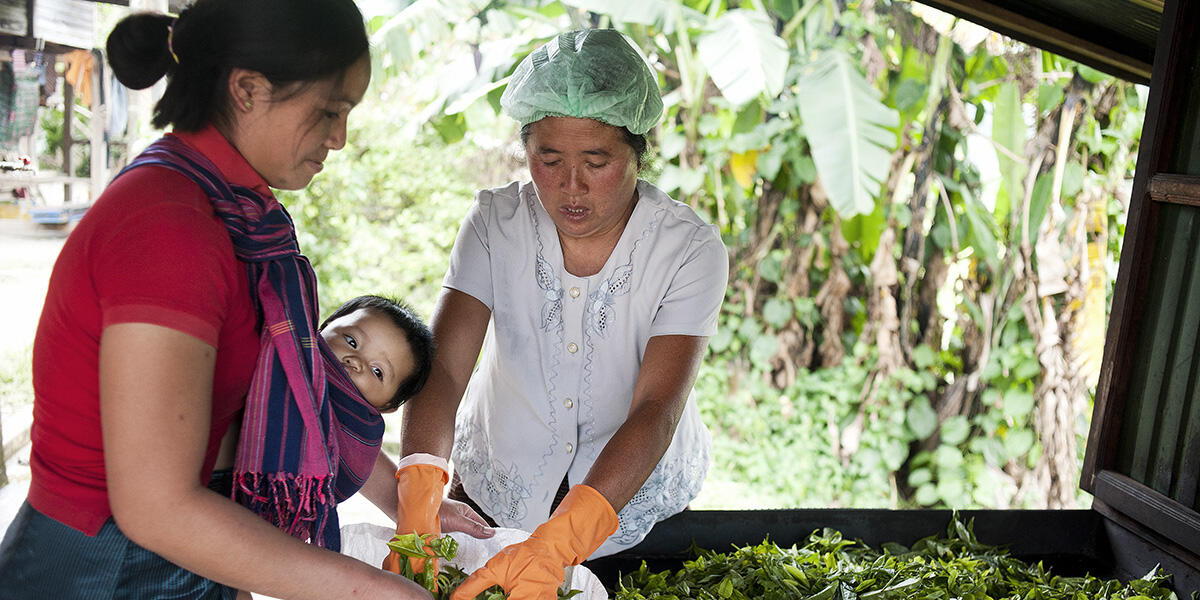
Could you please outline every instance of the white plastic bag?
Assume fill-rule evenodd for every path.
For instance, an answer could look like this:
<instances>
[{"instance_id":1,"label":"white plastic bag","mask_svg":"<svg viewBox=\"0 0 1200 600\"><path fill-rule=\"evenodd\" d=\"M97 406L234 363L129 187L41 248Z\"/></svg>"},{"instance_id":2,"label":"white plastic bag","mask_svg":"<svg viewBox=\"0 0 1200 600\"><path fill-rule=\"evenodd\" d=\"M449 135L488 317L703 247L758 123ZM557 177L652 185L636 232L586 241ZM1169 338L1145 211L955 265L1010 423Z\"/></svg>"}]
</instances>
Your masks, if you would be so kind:
<instances>
[{"instance_id":1,"label":"white plastic bag","mask_svg":"<svg viewBox=\"0 0 1200 600\"><path fill-rule=\"evenodd\" d=\"M449 533L459 545L457 556L448 563L470 574L481 567L498 552L505 547L528 539L529 533L518 529L497 528L494 537L480 540L459 532ZM342 553L379 567L388 554L387 544L395 533L394 529L371 523L356 523L341 527ZM574 596L578 600L607 600L608 596L604 586L592 572L583 566L567 567L566 580L569 589L579 589L584 593Z\"/></svg>"}]
</instances>

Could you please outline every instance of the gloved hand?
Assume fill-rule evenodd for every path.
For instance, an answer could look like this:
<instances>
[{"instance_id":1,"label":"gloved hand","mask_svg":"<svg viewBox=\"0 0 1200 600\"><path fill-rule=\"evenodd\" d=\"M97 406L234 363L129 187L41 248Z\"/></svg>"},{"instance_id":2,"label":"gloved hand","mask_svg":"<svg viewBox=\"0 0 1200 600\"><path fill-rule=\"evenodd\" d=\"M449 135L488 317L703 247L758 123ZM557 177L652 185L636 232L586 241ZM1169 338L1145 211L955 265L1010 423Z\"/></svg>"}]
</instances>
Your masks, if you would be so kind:
<instances>
[{"instance_id":1,"label":"gloved hand","mask_svg":"<svg viewBox=\"0 0 1200 600\"><path fill-rule=\"evenodd\" d=\"M434 537L441 537L441 528L438 514L443 495L443 489L449 478L447 471L438 465L426 463L416 463L404 465L402 460L402 465L396 472L398 499L397 534L430 534ZM382 565L383 569L397 574L401 574L401 555L394 550L390 550ZM410 558L414 572L421 573L427 566L437 572L438 566L436 558L427 559ZM426 550L431 553L427 544Z\"/></svg>"},{"instance_id":2,"label":"gloved hand","mask_svg":"<svg viewBox=\"0 0 1200 600\"><path fill-rule=\"evenodd\" d=\"M617 514L604 496L592 487L582 484L572 487L549 520L537 527L526 541L505 547L459 586L452 594L450 600L469 600L493 585L500 585L508 594L508 600L542 600L556 597L556 590L563 583L565 567L579 564L594 552L618 527Z\"/></svg>"}]
</instances>

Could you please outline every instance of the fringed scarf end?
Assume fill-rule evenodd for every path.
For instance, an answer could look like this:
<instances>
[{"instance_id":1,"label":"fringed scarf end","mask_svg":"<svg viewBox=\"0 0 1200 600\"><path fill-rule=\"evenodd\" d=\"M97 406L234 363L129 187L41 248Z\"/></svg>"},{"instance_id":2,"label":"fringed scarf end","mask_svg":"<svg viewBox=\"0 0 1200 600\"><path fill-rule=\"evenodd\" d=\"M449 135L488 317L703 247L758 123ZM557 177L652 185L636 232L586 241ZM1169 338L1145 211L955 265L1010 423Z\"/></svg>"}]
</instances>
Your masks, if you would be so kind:
<instances>
[{"instance_id":1,"label":"fringed scarf end","mask_svg":"<svg viewBox=\"0 0 1200 600\"><path fill-rule=\"evenodd\" d=\"M338 530L333 476L306 476L293 473L259 473L241 472L234 475L232 498L292 536L332 550L340 550L340 537Z\"/></svg>"}]
</instances>

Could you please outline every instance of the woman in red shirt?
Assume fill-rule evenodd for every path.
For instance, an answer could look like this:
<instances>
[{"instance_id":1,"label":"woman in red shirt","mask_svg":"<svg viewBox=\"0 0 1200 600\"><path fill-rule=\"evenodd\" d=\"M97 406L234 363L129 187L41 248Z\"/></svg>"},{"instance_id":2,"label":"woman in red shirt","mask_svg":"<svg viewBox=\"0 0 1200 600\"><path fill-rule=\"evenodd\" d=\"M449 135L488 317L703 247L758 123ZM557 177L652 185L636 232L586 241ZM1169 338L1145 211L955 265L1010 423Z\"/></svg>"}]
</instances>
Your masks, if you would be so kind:
<instances>
[{"instance_id":1,"label":"woman in red shirt","mask_svg":"<svg viewBox=\"0 0 1200 600\"><path fill-rule=\"evenodd\" d=\"M115 74L128 88L143 89L166 77L165 93L155 108L154 126L173 130L141 154L100 196L69 237L53 270L33 352L35 401L29 496L0 545L0 598L233 598L239 588L282 598L421 598L429 595L409 580L337 553L336 484L349 479L394 519L397 502L393 463L375 447L343 434L337 418L351 410L365 440L382 436L382 422L335 366L316 330L315 278L295 242L293 223L269 189L301 189L320 171L328 154L345 146L347 115L362 99L370 79L368 42L361 15L352 0L198 0L176 18L147 12L126 17L109 36L108 55ZM475 516L459 507L441 511L445 528L482 533ZM235 502L209 488L213 473L231 469ZM221 442L237 431L244 416L236 462Z\"/></svg>"}]
</instances>

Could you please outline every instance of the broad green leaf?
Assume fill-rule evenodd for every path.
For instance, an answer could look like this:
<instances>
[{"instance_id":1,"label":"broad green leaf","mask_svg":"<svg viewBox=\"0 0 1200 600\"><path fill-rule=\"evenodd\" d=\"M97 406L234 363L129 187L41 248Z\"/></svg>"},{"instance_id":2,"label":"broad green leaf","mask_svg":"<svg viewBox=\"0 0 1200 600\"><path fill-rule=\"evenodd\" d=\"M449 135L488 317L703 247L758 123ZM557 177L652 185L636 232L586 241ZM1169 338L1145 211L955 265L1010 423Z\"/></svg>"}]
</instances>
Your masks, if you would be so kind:
<instances>
[{"instance_id":1,"label":"broad green leaf","mask_svg":"<svg viewBox=\"0 0 1200 600\"><path fill-rule=\"evenodd\" d=\"M934 457L938 470L940 479L945 477L945 471L956 469L962 466L963 462L963 455L960 449L953 446L942 444L935 450Z\"/></svg>"},{"instance_id":2,"label":"broad green leaf","mask_svg":"<svg viewBox=\"0 0 1200 600\"><path fill-rule=\"evenodd\" d=\"M562 4L599 14L609 15L614 21L621 23L630 23L660 27L666 34L674 33L681 17L689 24L700 24L705 19L704 15L676 0L562 0Z\"/></svg>"},{"instance_id":3,"label":"broad green leaf","mask_svg":"<svg viewBox=\"0 0 1200 600\"><path fill-rule=\"evenodd\" d=\"M1110 78L1108 75L1094 68L1079 63L1076 67L1077 73L1084 79L1090 83L1095 84Z\"/></svg>"},{"instance_id":4,"label":"broad green leaf","mask_svg":"<svg viewBox=\"0 0 1200 600\"><path fill-rule=\"evenodd\" d=\"M777 143L768 148L766 151L758 153L757 158L757 171L766 181L773 181L778 174L783 162L786 153L791 149L786 143Z\"/></svg>"},{"instance_id":5,"label":"broad green leaf","mask_svg":"<svg viewBox=\"0 0 1200 600\"><path fill-rule=\"evenodd\" d=\"M993 272L998 272L1001 258L999 252L1000 247L995 234L995 225L991 214L975 197L964 190L964 212L970 227L972 245L979 255L980 259L987 263Z\"/></svg>"},{"instance_id":6,"label":"broad green leaf","mask_svg":"<svg viewBox=\"0 0 1200 600\"><path fill-rule=\"evenodd\" d=\"M781 251L777 250L769 253L758 263L759 274L768 281L775 283L782 281L783 271L783 260L784 256Z\"/></svg>"},{"instance_id":7,"label":"broad green leaf","mask_svg":"<svg viewBox=\"0 0 1200 600\"><path fill-rule=\"evenodd\" d=\"M903 466L904 461L908 456L908 449L906 445L895 439L890 439L883 447L881 452L882 458L886 466L889 471L895 471L899 469ZM915 485L912 480L910 476L910 485Z\"/></svg>"},{"instance_id":8,"label":"broad green leaf","mask_svg":"<svg viewBox=\"0 0 1200 600\"><path fill-rule=\"evenodd\" d=\"M1008 81L999 86L995 100L992 124L992 139L1003 148L997 150L1001 180L1001 186L995 206L995 218L1001 222L1005 221L1011 207L1020 204L1023 200L1023 184L1026 171L1026 167L1022 159L1027 130L1022 111L1022 103L1018 82Z\"/></svg>"},{"instance_id":9,"label":"broad green leaf","mask_svg":"<svg viewBox=\"0 0 1200 600\"><path fill-rule=\"evenodd\" d=\"M668 128L664 128L659 137L658 143L660 156L664 159L669 160L678 157L686 145L687 141L686 135Z\"/></svg>"},{"instance_id":10,"label":"broad green leaf","mask_svg":"<svg viewBox=\"0 0 1200 600\"><path fill-rule=\"evenodd\" d=\"M937 415L930 405L928 398L922 396L916 399L910 406L906 412L906 422L913 433L918 440L927 438L935 431L938 425Z\"/></svg>"},{"instance_id":11,"label":"broad green leaf","mask_svg":"<svg viewBox=\"0 0 1200 600\"><path fill-rule=\"evenodd\" d=\"M926 344L919 344L913 349L912 354L914 365L917 369L926 369L933 365L936 357L932 349Z\"/></svg>"},{"instance_id":12,"label":"broad green leaf","mask_svg":"<svg viewBox=\"0 0 1200 600\"><path fill-rule=\"evenodd\" d=\"M969 422L965 416L959 415L953 415L941 423L941 442L952 446L960 444L966 440L970 432L970 427Z\"/></svg>"},{"instance_id":13,"label":"broad green leaf","mask_svg":"<svg viewBox=\"0 0 1200 600\"><path fill-rule=\"evenodd\" d=\"M897 144L897 137L893 130L899 123L898 113L879 101L879 92L868 83L845 52L830 50L823 53L806 68L807 72L797 83L797 95L804 129L818 173L829 195L831 205L844 218L873 212L878 195L890 169L891 155Z\"/></svg>"},{"instance_id":14,"label":"broad green leaf","mask_svg":"<svg viewBox=\"0 0 1200 600\"><path fill-rule=\"evenodd\" d=\"M1073 198L1080 193L1083 187L1086 171L1084 167L1077 162L1068 162L1064 168L1062 184L1060 192L1063 198Z\"/></svg>"},{"instance_id":15,"label":"broad green leaf","mask_svg":"<svg viewBox=\"0 0 1200 600\"><path fill-rule=\"evenodd\" d=\"M791 319L793 314L791 302L778 298L770 298L764 303L763 312L763 319L774 328L779 329L788 323Z\"/></svg>"},{"instance_id":16,"label":"broad green leaf","mask_svg":"<svg viewBox=\"0 0 1200 600\"><path fill-rule=\"evenodd\" d=\"M1004 395L1004 401L1003 410L1005 417L1013 419L1019 419L1029 415L1033 408L1034 404L1034 395L1026 390L1014 388L1007 391Z\"/></svg>"},{"instance_id":17,"label":"broad green leaf","mask_svg":"<svg viewBox=\"0 0 1200 600\"><path fill-rule=\"evenodd\" d=\"M936 504L939 498L936 485L932 483L925 483L918 487L915 495L915 499L920 505L928 506Z\"/></svg>"},{"instance_id":18,"label":"broad green leaf","mask_svg":"<svg viewBox=\"0 0 1200 600\"><path fill-rule=\"evenodd\" d=\"M439 117L430 123L445 143L453 143L463 139L467 129L465 117L460 113L458 114L449 114Z\"/></svg>"},{"instance_id":19,"label":"broad green leaf","mask_svg":"<svg viewBox=\"0 0 1200 600\"><path fill-rule=\"evenodd\" d=\"M718 328L716 334L709 338L708 349L711 354L719 354L725 351L730 345L733 339L733 333L731 328L723 326Z\"/></svg>"},{"instance_id":20,"label":"broad green leaf","mask_svg":"<svg viewBox=\"0 0 1200 600\"><path fill-rule=\"evenodd\" d=\"M911 471L908 478L908 482L909 486L916 487L931 482L933 478L931 471L927 468L918 468Z\"/></svg>"},{"instance_id":21,"label":"broad green leaf","mask_svg":"<svg viewBox=\"0 0 1200 600\"><path fill-rule=\"evenodd\" d=\"M924 99L928 86L925 82L910 78L906 78L893 90L893 99L894 105L900 112L906 112L911 109L919 106Z\"/></svg>"},{"instance_id":22,"label":"broad green leaf","mask_svg":"<svg viewBox=\"0 0 1200 600\"><path fill-rule=\"evenodd\" d=\"M1035 357L1029 356L1017 364L1014 370L1014 377L1019 380L1033 380L1043 371L1040 363Z\"/></svg>"},{"instance_id":23,"label":"broad green leaf","mask_svg":"<svg viewBox=\"0 0 1200 600\"><path fill-rule=\"evenodd\" d=\"M1009 458L1017 458L1028 452L1032 447L1035 440L1034 433L1027 429L1011 429L1006 432L1004 439L1004 444L1005 450Z\"/></svg>"},{"instance_id":24,"label":"broad green leaf","mask_svg":"<svg viewBox=\"0 0 1200 600\"><path fill-rule=\"evenodd\" d=\"M753 362L760 365L767 365L770 360L776 353L778 349L778 340L776 336L772 335L760 335L751 341L750 352L750 357Z\"/></svg>"},{"instance_id":25,"label":"broad green leaf","mask_svg":"<svg viewBox=\"0 0 1200 600\"><path fill-rule=\"evenodd\" d=\"M869 263L872 259L878 246L881 235L888 225L885 213L887 207L882 202L870 212L858 215L842 221L842 235L852 245L857 245L864 262Z\"/></svg>"},{"instance_id":26,"label":"broad green leaf","mask_svg":"<svg viewBox=\"0 0 1200 600\"><path fill-rule=\"evenodd\" d=\"M1053 173L1041 173L1036 180L1031 195L1028 219L1028 233L1030 243L1035 245L1040 227L1052 199ZM1020 240L1021 232L1017 231L1017 240Z\"/></svg>"},{"instance_id":27,"label":"broad green leaf","mask_svg":"<svg viewBox=\"0 0 1200 600\"><path fill-rule=\"evenodd\" d=\"M1040 114L1045 114L1060 104L1065 96L1062 83L1042 83L1038 89L1038 106Z\"/></svg>"},{"instance_id":28,"label":"broad green leaf","mask_svg":"<svg viewBox=\"0 0 1200 600\"><path fill-rule=\"evenodd\" d=\"M787 45L775 32L771 23L765 15L754 11L734 9L725 13L709 26L709 31L697 40L697 56L713 81L727 100L735 106L740 106L764 94L769 97L777 96L783 88L789 57Z\"/></svg>"}]
</instances>

